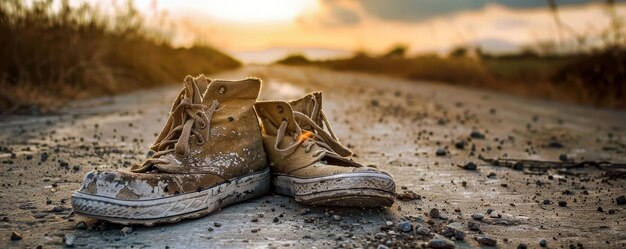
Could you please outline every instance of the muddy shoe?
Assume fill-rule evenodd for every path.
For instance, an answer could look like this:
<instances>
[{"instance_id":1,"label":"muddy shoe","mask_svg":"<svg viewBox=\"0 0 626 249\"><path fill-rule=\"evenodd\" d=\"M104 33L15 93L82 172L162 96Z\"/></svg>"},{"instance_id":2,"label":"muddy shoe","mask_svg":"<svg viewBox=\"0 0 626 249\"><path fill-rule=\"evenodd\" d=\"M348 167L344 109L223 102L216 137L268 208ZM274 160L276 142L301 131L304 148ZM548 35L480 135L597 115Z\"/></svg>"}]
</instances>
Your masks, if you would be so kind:
<instances>
[{"instance_id":1,"label":"muddy shoe","mask_svg":"<svg viewBox=\"0 0 626 249\"><path fill-rule=\"evenodd\" d=\"M321 110L321 94L320 100L309 109L296 105L301 110L310 110L307 114L293 110L289 102L278 101L256 102L255 108L262 122L264 143L270 162L270 167L272 171L272 186L277 193L293 196L300 203L311 205L323 205L369 207L389 206L393 204L395 196L395 183L390 175L380 170L362 165L349 158L351 152L339 143L329 126L324 114ZM328 132L324 129L322 125L327 126ZM318 100L312 96L311 99Z\"/></svg>"},{"instance_id":2,"label":"muddy shoe","mask_svg":"<svg viewBox=\"0 0 626 249\"><path fill-rule=\"evenodd\" d=\"M169 119L151 149L156 152L142 164L133 166L129 171L122 170L105 172L99 171L92 171L85 176L81 188L72 195L72 203L75 213L116 223L152 225L158 223L172 223L183 219L203 216L230 204L262 195L269 189L269 174L259 126L253 107L260 89L260 81L256 79L248 79L240 81L216 81L208 83L203 76L194 79L189 76L185 79L185 86L174 103ZM207 88L203 97L200 90Z\"/></svg>"}]
</instances>

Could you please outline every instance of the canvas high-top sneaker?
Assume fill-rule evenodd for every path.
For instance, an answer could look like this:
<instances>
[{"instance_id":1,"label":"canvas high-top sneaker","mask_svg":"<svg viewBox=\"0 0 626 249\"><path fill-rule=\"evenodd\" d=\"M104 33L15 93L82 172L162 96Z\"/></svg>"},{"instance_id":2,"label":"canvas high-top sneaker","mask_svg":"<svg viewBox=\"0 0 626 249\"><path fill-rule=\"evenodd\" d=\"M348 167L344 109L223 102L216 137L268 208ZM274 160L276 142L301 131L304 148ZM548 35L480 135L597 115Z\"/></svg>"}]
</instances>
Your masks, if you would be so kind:
<instances>
[{"instance_id":1,"label":"canvas high-top sneaker","mask_svg":"<svg viewBox=\"0 0 626 249\"><path fill-rule=\"evenodd\" d=\"M253 107L260 90L260 80L251 78L239 81L216 81L210 82L202 76L195 79L187 75L184 82L185 86L175 101L166 124L152 147L155 154L143 163L132 167L130 171L122 170L105 172L101 171L92 171L85 176L81 188L72 195L72 203L75 213L116 223L152 225L158 223L173 223L181 219L199 217L231 204L262 195L269 189L269 174L259 126ZM207 88L203 96L200 89Z\"/></svg>"},{"instance_id":2,"label":"canvas high-top sneaker","mask_svg":"<svg viewBox=\"0 0 626 249\"><path fill-rule=\"evenodd\" d=\"M304 98L317 99L315 95L319 94L320 98L317 104L305 103L310 100L300 100L292 102L298 107L298 111L294 111L290 102L278 101L256 102L255 107L262 124L264 145L270 161L270 166L272 173L272 185L277 193L294 196L296 201L310 205L327 205L369 207L392 206L395 196L395 183L390 175L378 169L367 167L350 159L351 152L340 144L330 128L325 116L321 110L321 93L315 93ZM323 128L323 123L328 127L328 131ZM300 111L312 111L305 114Z\"/></svg>"}]
</instances>

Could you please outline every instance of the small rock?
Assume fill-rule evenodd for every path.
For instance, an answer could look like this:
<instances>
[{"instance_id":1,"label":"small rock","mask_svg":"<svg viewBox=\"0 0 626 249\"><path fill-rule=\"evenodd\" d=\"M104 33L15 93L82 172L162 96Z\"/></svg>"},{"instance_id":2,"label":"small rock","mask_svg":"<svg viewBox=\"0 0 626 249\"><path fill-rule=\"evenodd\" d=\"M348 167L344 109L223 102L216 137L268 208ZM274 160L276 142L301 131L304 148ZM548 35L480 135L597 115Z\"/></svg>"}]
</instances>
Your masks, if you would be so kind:
<instances>
[{"instance_id":1,"label":"small rock","mask_svg":"<svg viewBox=\"0 0 626 249\"><path fill-rule=\"evenodd\" d=\"M468 162L464 165L458 167L460 167L466 170L475 170L477 169L477 165L473 162Z\"/></svg>"},{"instance_id":2,"label":"small rock","mask_svg":"<svg viewBox=\"0 0 626 249\"><path fill-rule=\"evenodd\" d=\"M491 212L490 215L491 218L500 218L500 214L494 211L495 212Z\"/></svg>"},{"instance_id":3,"label":"small rock","mask_svg":"<svg viewBox=\"0 0 626 249\"><path fill-rule=\"evenodd\" d=\"M546 198L543 202L544 205L548 205L551 204L551 201L547 199Z\"/></svg>"},{"instance_id":4,"label":"small rock","mask_svg":"<svg viewBox=\"0 0 626 249\"><path fill-rule=\"evenodd\" d=\"M464 240L465 236L465 234L461 229L462 225L458 222L454 222L449 224L443 229L442 234L444 236L448 238L453 237L457 239L458 240Z\"/></svg>"},{"instance_id":5,"label":"small rock","mask_svg":"<svg viewBox=\"0 0 626 249\"><path fill-rule=\"evenodd\" d=\"M425 226L422 226L418 227L415 231L415 232L417 235L421 235L425 236L430 235L430 231L431 232L429 228Z\"/></svg>"},{"instance_id":6,"label":"small rock","mask_svg":"<svg viewBox=\"0 0 626 249\"><path fill-rule=\"evenodd\" d=\"M567 155L566 154L563 154L559 155L559 160L564 162L569 161L569 159Z\"/></svg>"},{"instance_id":7,"label":"small rock","mask_svg":"<svg viewBox=\"0 0 626 249\"><path fill-rule=\"evenodd\" d=\"M389 247L385 246L387 245L379 244L377 247L377 249L389 249Z\"/></svg>"},{"instance_id":8,"label":"small rock","mask_svg":"<svg viewBox=\"0 0 626 249\"><path fill-rule=\"evenodd\" d=\"M495 172L491 172L486 176L491 179L495 179L496 177L496 173Z\"/></svg>"},{"instance_id":9,"label":"small rock","mask_svg":"<svg viewBox=\"0 0 626 249\"><path fill-rule=\"evenodd\" d=\"M127 227L123 227L121 230L121 233L124 235L128 235L132 233L133 232L133 228L128 226Z\"/></svg>"},{"instance_id":10,"label":"small rock","mask_svg":"<svg viewBox=\"0 0 626 249\"><path fill-rule=\"evenodd\" d=\"M333 215L333 217L332 217L334 221L338 221L342 220L342 217L338 215Z\"/></svg>"},{"instance_id":11,"label":"small rock","mask_svg":"<svg viewBox=\"0 0 626 249\"><path fill-rule=\"evenodd\" d=\"M393 222L391 221L386 221L385 224L387 226L392 226L393 224Z\"/></svg>"},{"instance_id":12,"label":"small rock","mask_svg":"<svg viewBox=\"0 0 626 249\"><path fill-rule=\"evenodd\" d=\"M616 198L616 202L618 205L622 205L626 204L626 198L623 194L622 196L620 196Z\"/></svg>"},{"instance_id":13,"label":"small rock","mask_svg":"<svg viewBox=\"0 0 626 249\"><path fill-rule=\"evenodd\" d=\"M490 208L489 207L486 211L487 214L491 214L494 210L495 209Z\"/></svg>"},{"instance_id":14,"label":"small rock","mask_svg":"<svg viewBox=\"0 0 626 249\"><path fill-rule=\"evenodd\" d=\"M604 211L602 207L598 207L597 210L599 212L604 212Z\"/></svg>"},{"instance_id":15,"label":"small rock","mask_svg":"<svg viewBox=\"0 0 626 249\"><path fill-rule=\"evenodd\" d=\"M468 224L468 228L473 231L478 231L480 230L480 226L479 223L473 221L469 221Z\"/></svg>"},{"instance_id":16,"label":"small rock","mask_svg":"<svg viewBox=\"0 0 626 249\"><path fill-rule=\"evenodd\" d=\"M301 215L305 215L309 214L311 210L307 208L305 208L301 210L300 213Z\"/></svg>"},{"instance_id":17,"label":"small rock","mask_svg":"<svg viewBox=\"0 0 626 249\"><path fill-rule=\"evenodd\" d=\"M486 136L482 133L478 131L473 131L470 133L470 137L476 139L484 139L485 137Z\"/></svg>"},{"instance_id":18,"label":"small rock","mask_svg":"<svg viewBox=\"0 0 626 249\"><path fill-rule=\"evenodd\" d=\"M542 239L539 241L539 245L542 247L546 247L547 245L547 241L546 239Z\"/></svg>"},{"instance_id":19,"label":"small rock","mask_svg":"<svg viewBox=\"0 0 626 249\"><path fill-rule=\"evenodd\" d=\"M431 239L428 243L429 248L446 249L450 249L455 248L455 246L454 242L441 236L435 236L435 238Z\"/></svg>"},{"instance_id":20,"label":"small rock","mask_svg":"<svg viewBox=\"0 0 626 249\"><path fill-rule=\"evenodd\" d=\"M495 246L497 244L497 240L494 239L486 236L479 236L481 237L477 237L476 239L480 244L490 246Z\"/></svg>"},{"instance_id":21,"label":"small rock","mask_svg":"<svg viewBox=\"0 0 626 249\"><path fill-rule=\"evenodd\" d=\"M396 198L397 199L403 201L408 201L412 200L421 199L421 196L413 191L409 190L406 190L402 193L397 195Z\"/></svg>"},{"instance_id":22,"label":"small rock","mask_svg":"<svg viewBox=\"0 0 626 249\"><path fill-rule=\"evenodd\" d=\"M15 231L12 231L10 238L10 239L14 241L21 240L23 239L23 235L19 232Z\"/></svg>"},{"instance_id":23,"label":"small rock","mask_svg":"<svg viewBox=\"0 0 626 249\"><path fill-rule=\"evenodd\" d=\"M616 212L616 210L615 209L611 209L607 212L610 214L615 214Z\"/></svg>"},{"instance_id":24,"label":"small rock","mask_svg":"<svg viewBox=\"0 0 626 249\"><path fill-rule=\"evenodd\" d=\"M468 143L464 140L462 140L455 143L455 148L460 149L464 149L467 144Z\"/></svg>"},{"instance_id":25,"label":"small rock","mask_svg":"<svg viewBox=\"0 0 626 249\"><path fill-rule=\"evenodd\" d=\"M75 227L76 229L81 230L85 230L87 227L86 223L83 221L80 222L75 225Z\"/></svg>"},{"instance_id":26,"label":"small rock","mask_svg":"<svg viewBox=\"0 0 626 249\"><path fill-rule=\"evenodd\" d=\"M474 213L476 214L472 214L471 217L472 219L477 220L481 220L485 217L483 215L479 213Z\"/></svg>"},{"instance_id":27,"label":"small rock","mask_svg":"<svg viewBox=\"0 0 626 249\"><path fill-rule=\"evenodd\" d=\"M439 148L436 150L436 156L445 156L446 154L446 153L445 149Z\"/></svg>"},{"instance_id":28,"label":"small rock","mask_svg":"<svg viewBox=\"0 0 626 249\"><path fill-rule=\"evenodd\" d=\"M559 201L558 200L558 205L562 207L566 207L567 206L567 202L565 201L561 201L563 200Z\"/></svg>"},{"instance_id":29,"label":"small rock","mask_svg":"<svg viewBox=\"0 0 626 249\"><path fill-rule=\"evenodd\" d=\"M251 230L252 233L256 233L260 230L257 228L255 228Z\"/></svg>"},{"instance_id":30,"label":"small rock","mask_svg":"<svg viewBox=\"0 0 626 249\"><path fill-rule=\"evenodd\" d=\"M398 226L401 231L406 233L412 231L413 229L413 225L408 221L401 221Z\"/></svg>"},{"instance_id":31,"label":"small rock","mask_svg":"<svg viewBox=\"0 0 626 249\"><path fill-rule=\"evenodd\" d=\"M527 249L528 247L526 244L522 243L518 245L517 249Z\"/></svg>"},{"instance_id":32,"label":"small rock","mask_svg":"<svg viewBox=\"0 0 626 249\"><path fill-rule=\"evenodd\" d=\"M63 237L63 241L67 247L73 247L76 239L76 236L73 234L65 234L64 239Z\"/></svg>"},{"instance_id":33,"label":"small rock","mask_svg":"<svg viewBox=\"0 0 626 249\"><path fill-rule=\"evenodd\" d=\"M438 218L440 217L440 213L439 209L435 208L432 208L429 212L429 216L433 218Z\"/></svg>"},{"instance_id":34,"label":"small rock","mask_svg":"<svg viewBox=\"0 0 626 249\"><path fill-rule=\"evenodd\" d=\"M221 227L222 225L222 224L218 222L214 222L214 226L217 227Z\"/></svg>"}]
</instances>

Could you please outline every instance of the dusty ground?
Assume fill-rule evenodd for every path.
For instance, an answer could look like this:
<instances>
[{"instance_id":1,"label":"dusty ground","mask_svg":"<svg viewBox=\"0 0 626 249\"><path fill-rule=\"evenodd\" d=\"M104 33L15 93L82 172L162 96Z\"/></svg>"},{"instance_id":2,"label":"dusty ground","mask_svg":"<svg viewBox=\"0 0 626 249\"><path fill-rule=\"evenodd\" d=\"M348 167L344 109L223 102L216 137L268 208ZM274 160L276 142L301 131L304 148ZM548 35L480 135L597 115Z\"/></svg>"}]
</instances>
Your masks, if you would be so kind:
<instances>
[{"instance_id":1,"label":"dusty ground","mask_svg":"<svg viewBox=\"0 0 626 249\"><path fill-rule=\"evenodd\" d=\"M549 248L626 248L626 205L618 205L616 198L626 194L626 178L617 165L563 169L549 168L541 172L527 167L521 170L488 165L477 157L560 161L558 159L626 162L626 113L560 104L423 82L418 83L371 75L330 72L314 69L282 67L248 67L215 77L235 79L251 75L264 79L262 99L295 98L309 91L323 90L325 109L342 141L355 151L360 161L378 166L394 175L399 192L413 191L422 196L419 200L397 201L391 208L370 210L324 207L304 207L285 197L269 193L261 198L232 206L206 217L172 225L126 228L86 219L72 214L69 197L78 187L82 177L88 170L124 168L142 160L148 147L163 124L172 101L180 87L159 88L116 97L77 102L56 115L33 117L0 117L0 247L63 247L63 237L75 237L74 247L90 247L220 248L227 247L283 248L379 247L422 247L432 235L422 235L429 231L441 234L446 225L453 222L465 235L465 239L454 241L459 248L480 246L475 237L484 236L497 240L497 247L514 248L523 243L535 249L544 238ZM465 170L457 166L475 162L478 170ZM406 221L414 228L409 232L402 232L399 225ZM438 208L444 219L429 216L432 208ZM11 240L12 231L21 233L21 240ZM468 223L478 224L480 231L469 230ZM471 214L482 214L485 218L479 221L472 219ZM463 150L454 145L461 141L467 141Z\"/></svg>"}]
</instances>

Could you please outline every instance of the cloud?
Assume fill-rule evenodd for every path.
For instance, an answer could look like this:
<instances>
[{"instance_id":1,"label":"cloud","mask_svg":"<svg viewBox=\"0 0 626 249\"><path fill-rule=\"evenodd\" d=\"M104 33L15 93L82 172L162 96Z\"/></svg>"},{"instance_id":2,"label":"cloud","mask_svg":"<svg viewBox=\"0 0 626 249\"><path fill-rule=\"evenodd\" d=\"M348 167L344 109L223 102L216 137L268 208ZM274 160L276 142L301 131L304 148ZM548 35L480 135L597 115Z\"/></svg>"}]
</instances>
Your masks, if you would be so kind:
<instances>
[{"instance_id":1,"label":"cloud","mask_svg":"<svg viewBox=\"0 0 626 249\"><path fill-rule=\"evenodd\" d=\"M386 0L382 1L378 0L362 0L358 2L365 11L369 14L380 19L409 22L423 21L429 19L468 10L478 10L488 5L493 4L501 5L507 7L517 9L540 8L547 8L548 4L546 0L446 0ZM557 0L557 4L560 6L582 4L594 2L605 2L605 0ZM626 2L626 0L618 0L615 2Z\"/></svg>"}]
</instances>

